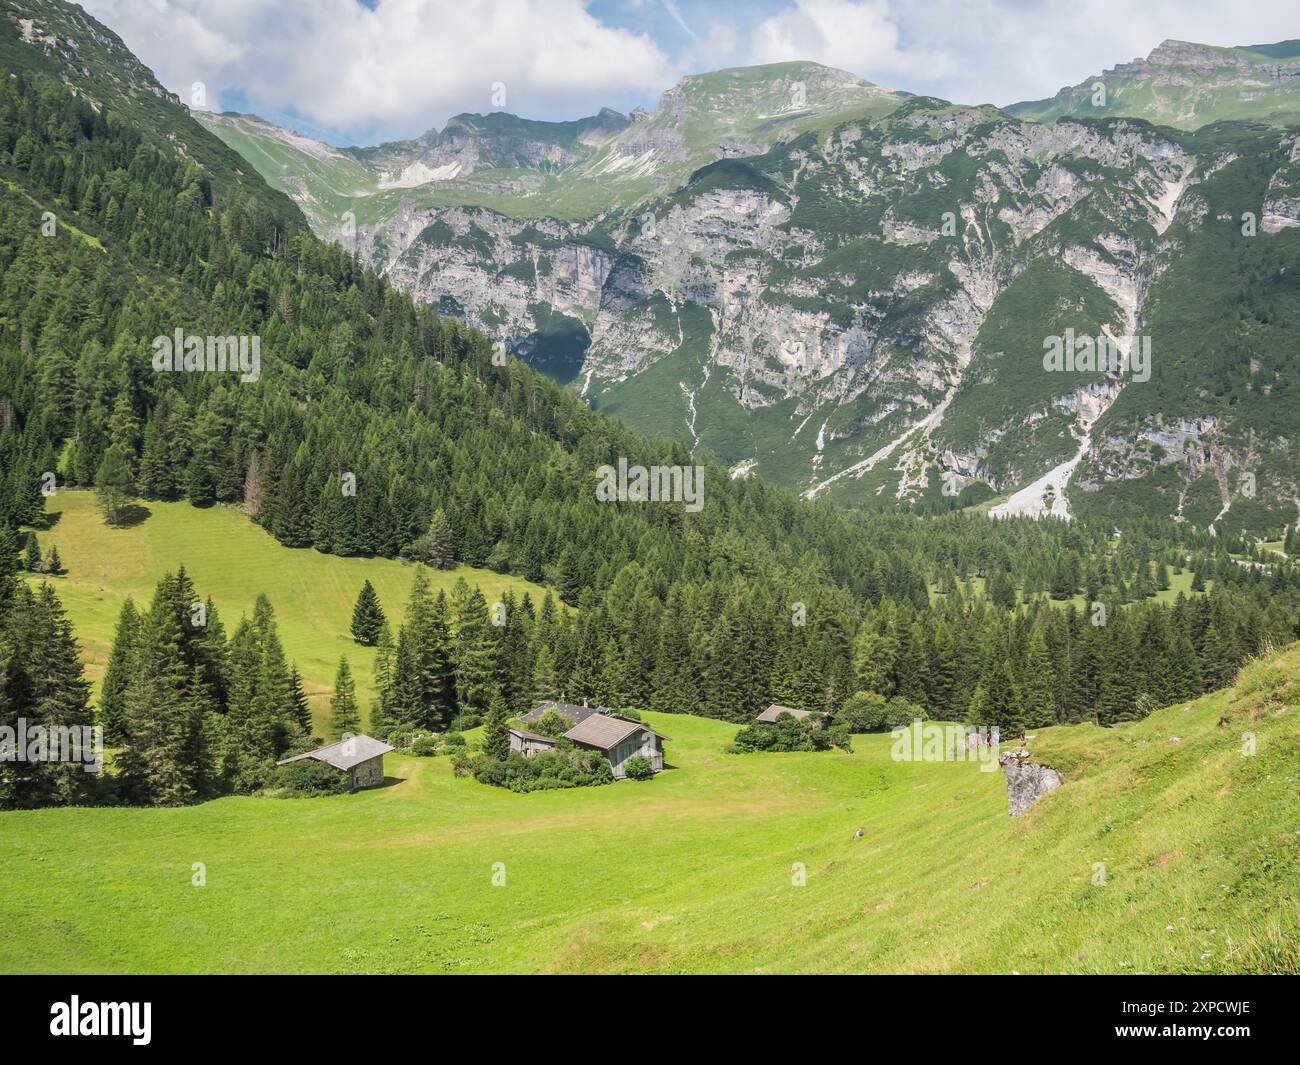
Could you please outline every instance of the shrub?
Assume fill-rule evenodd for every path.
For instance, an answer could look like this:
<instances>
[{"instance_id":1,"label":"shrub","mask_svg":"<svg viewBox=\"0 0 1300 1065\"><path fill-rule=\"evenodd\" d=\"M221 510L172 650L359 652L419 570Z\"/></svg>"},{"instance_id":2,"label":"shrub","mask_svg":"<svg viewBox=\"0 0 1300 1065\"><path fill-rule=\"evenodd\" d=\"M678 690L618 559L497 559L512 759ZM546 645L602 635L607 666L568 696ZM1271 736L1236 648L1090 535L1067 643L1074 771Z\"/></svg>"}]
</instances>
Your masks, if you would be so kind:
<instances>
[{"instance_id":1,"label":"shrub","mask_svg":"<svg viewBox=\"0 0 1300 1065\"><path fill-rule=\"evenodd\" d=\"M603 755L567 744L550 751L544 751L527 758L513 751L504 759L481 758L473 765L475 778L485 784L507 788L517 793L607 784L613 781L611 766Z\"/></svg>"},{"instance_id":2,"label":"shrub","mask_svg":"<svg viewBox=\"0 0 1300 1065\"><path fill-rule=\"evenodd\" d=\"M832 746L833 740L829 731L811 718L798 719L789 714L781 714L775 723L757 722L740 730L734 740L735 753L809 751L826 750Z\"/></svg>"},{"instance_id":3,"label":"shrub","mask_svg":"<svg viewBox=\"0 0 1300 1065\"><path fill-rule=\"evenodd\" d=\"M411 753L417 756L429 757L437 754L439 747L437 736L427 733L416 737L410 746Z\"/></svg>"},{"instance_id":4,"label":"shrub","mask_svg":"<svg viewBox=\"0 0 1300 1065\"><path fill-rule=\"evenodd\" d=\"M847 724L837 723L827 730L831 744L849 754L853 754L852 739L852 730Z\"/></svg>"},{"instance_id":5,"label":"shrub","mask_svg":"<svg viewBox=\"0 0 1300 1065\"><path fill-rule=\"evenodd\" d=\"M462 746L456 749L451 756L450 760L454 776L463 777L471 775L475 768L475 760L466 747Z\"/></svg>"},{"instance_id":6,"label":"shrub","mask_svg":"<svg viewBox=\"0 0 1300 1065\"><path fill-rule=\"evenodd\" d=\"M864 733L881 731L885 730L886 699L878 693L861 691L847 699L836 715L836 723L847 726L851 732Z\"/></svg>"},{"instance_id":7,"label":"shrub","mask_svg":"<svg viewBox=\"0 0 1300 1065\"><path fill-rule=\"evenodd\" d=\"M478 727L483 723L482 715L473 713L462 714L453 719L450 725L450 731L461 732Z\"/></svg>"},{"instance_id":8,"label":"shrub","mask_svg":"<svg viewBox=\"0 0 1300 1065\"><path fill-rule=\"evenodd\" d=\"M575 725L574 721L570 718L554 708L549 708L529 727L531 731L553 738L558 738Z\"/></svg>"},{"instance_id":9,"label":"shrub","mask_svg":"<svg viewBox=\"0 0 1300 1065\"><path fill-rule=\"evenodd\" d=\"M448 748L462 748L466 746L466 741L463 735L457 731L452 731L443 734L441 738L443 747Z\"/></svg>"},{"instance_id":10,"label":"shrub","mask_svg":"<svg viewBox=\"0 0 1300 1065\"><path fill-rule=\"evenodd\" d=\"M338 794L347 790L347 775L313 759L302 759L275 768L270 777L269 786L282 797L305 797Z\"/></svg>"},{"instance_id":11,"label":"shrub","mask_svg":"<svg viewBox=\"0 0 1300 1065\"><path fill-rule=\"evenodd\" d=\"M644 756L638 755L628 759L624 767L626 776L633 780L647 780L655 776L651 761Z\"/></svg>"},{"instance_id":12,"label":"shrub","mask_svg":"<svg viewBox=\"0 0 1300 1065\"><path fill-rule=\"evenodd\" d=\"M885 729L910 726L913 721L918 719L924 721L929 719L928 711L918 704L913 703L899 696L894 696L887 702L885 710Z\"/></svg>"}]
</instances>

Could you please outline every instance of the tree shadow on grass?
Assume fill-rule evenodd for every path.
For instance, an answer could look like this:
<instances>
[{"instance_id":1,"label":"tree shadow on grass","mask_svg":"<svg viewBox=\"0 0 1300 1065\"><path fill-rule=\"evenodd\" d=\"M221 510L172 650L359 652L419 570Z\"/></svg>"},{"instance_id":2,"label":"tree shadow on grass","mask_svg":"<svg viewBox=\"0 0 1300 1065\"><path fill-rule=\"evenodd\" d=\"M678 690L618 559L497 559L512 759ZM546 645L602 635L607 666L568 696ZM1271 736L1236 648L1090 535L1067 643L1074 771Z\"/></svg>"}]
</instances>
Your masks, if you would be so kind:
<instances>
[{"instance_id":1,"label":"tree shadow on grass","mask_svg":"<svg viewBox=\"0 0 1300 1065\"><path fill-rule=\"evenodd\" d=\"M146 507L138 504L129 504L121 509L117 521L113 524L113 528L123 529L136 527L152 516L152 512Z\"/></svg>"},{"instance_id":2,"label":"tree shadow on grass","mask_svg":"<svg viewBox=\"0 0 1300 1065\"><path fill-rule=\"evenodd\" d=\"M45 512L30 526L33 530L40 531L47 531L53 528L61 519L63 515L62 511Z\"/></svg>"}]
</instances>

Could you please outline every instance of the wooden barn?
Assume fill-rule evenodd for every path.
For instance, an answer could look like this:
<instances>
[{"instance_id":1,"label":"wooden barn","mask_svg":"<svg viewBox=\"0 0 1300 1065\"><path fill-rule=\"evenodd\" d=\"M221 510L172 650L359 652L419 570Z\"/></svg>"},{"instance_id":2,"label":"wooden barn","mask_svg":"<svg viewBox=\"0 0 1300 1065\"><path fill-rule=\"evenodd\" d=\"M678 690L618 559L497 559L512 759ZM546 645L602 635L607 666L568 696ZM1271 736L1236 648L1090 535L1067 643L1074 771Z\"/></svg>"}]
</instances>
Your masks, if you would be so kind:
<instances>
[{"instance_id":1,"label":"wooden barn","mask_svg":"<svg viewBox=\"0 0 1300 1065\"><path fill-rule=\"evenodd\" d=\"M629 759L639 755L648 759L654 772L663 770L663 736L642 723L610 714L596 714L588 717L568 731L564 736L579 746L600 751L610 762L615 780L626 777L626 764Z\"/></svg>"},{"instance_id":2,"label":"wooden barn","mask_svg":"<svg viewBox=\"0 0 1300 1065\"><path fill-rule=\"evenodd\" d=\"M648 759L654 772L663 770L663 736L642 723L616 715L603 708L574 707L570 704L543 703L522 720L536 719L548 709L556 709L567 715L569 708L583 711L583 717L563 735L578 746L599 751L608 759L615 779L626 777L625 762L639 754ZM521 728L510 728L510 749L527 757L556 747L556 740Z\"/></svg>"},{"instance_id":3,"label":"wooden barn","mask_svg":"<svg viewBox=\"0 0 1300 1065\"><path fill-rule=\"evenodd\" d=\"M305 759L312 759L326 764L348 776L348 789L353 791L382 784L384 779L383 756L396 748L367 735L358 735L276 762L279 766Z\"/></svg>"}]
</instances>

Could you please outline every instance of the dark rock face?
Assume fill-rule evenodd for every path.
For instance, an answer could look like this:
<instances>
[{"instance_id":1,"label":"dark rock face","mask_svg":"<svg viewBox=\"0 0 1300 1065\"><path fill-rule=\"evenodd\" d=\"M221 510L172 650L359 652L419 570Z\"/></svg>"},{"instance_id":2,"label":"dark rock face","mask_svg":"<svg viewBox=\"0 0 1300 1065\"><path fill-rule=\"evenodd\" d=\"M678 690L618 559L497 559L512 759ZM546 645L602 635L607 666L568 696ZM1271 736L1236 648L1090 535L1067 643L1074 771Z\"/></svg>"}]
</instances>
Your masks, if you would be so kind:
<instances>
[{"instance_id":1,"label":"dark rock face","mask_svg":"<svg viewBox=\"0 0 1300 1065\"><path fill-rule=\"evenodd\" d=\"M1020 749L1002 754L998 759L1006 778L1010 816L1019 816L1043 795L1059 787L1062 783L1059 773L1047 766L1031 762L1027 751Z\"/></svg>"}]
</instances>

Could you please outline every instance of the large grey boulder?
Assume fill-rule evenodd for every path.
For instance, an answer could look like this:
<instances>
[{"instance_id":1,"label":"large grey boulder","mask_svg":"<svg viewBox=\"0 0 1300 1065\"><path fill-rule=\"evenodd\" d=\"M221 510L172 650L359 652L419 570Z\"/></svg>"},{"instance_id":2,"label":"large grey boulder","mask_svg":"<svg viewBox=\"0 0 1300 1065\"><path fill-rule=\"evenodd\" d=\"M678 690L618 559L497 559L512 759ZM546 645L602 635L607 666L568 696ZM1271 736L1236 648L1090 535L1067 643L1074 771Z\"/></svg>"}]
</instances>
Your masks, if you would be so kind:
<instances>
[{"instance_id":1,"label":"large grey boulder","mask_svg":"<svg viewBox=\"0 0 1300 1065\"><path fill-rule=\"evenodd\" d=\"M1020 815L1043 795L1059 787L1062 782L1060 775L1051 767L1031 762L1028 750L1016 749L1000 755L999 761L1006 779L1010 814L1013 817Z\"/></svg>"}]
</instances>

